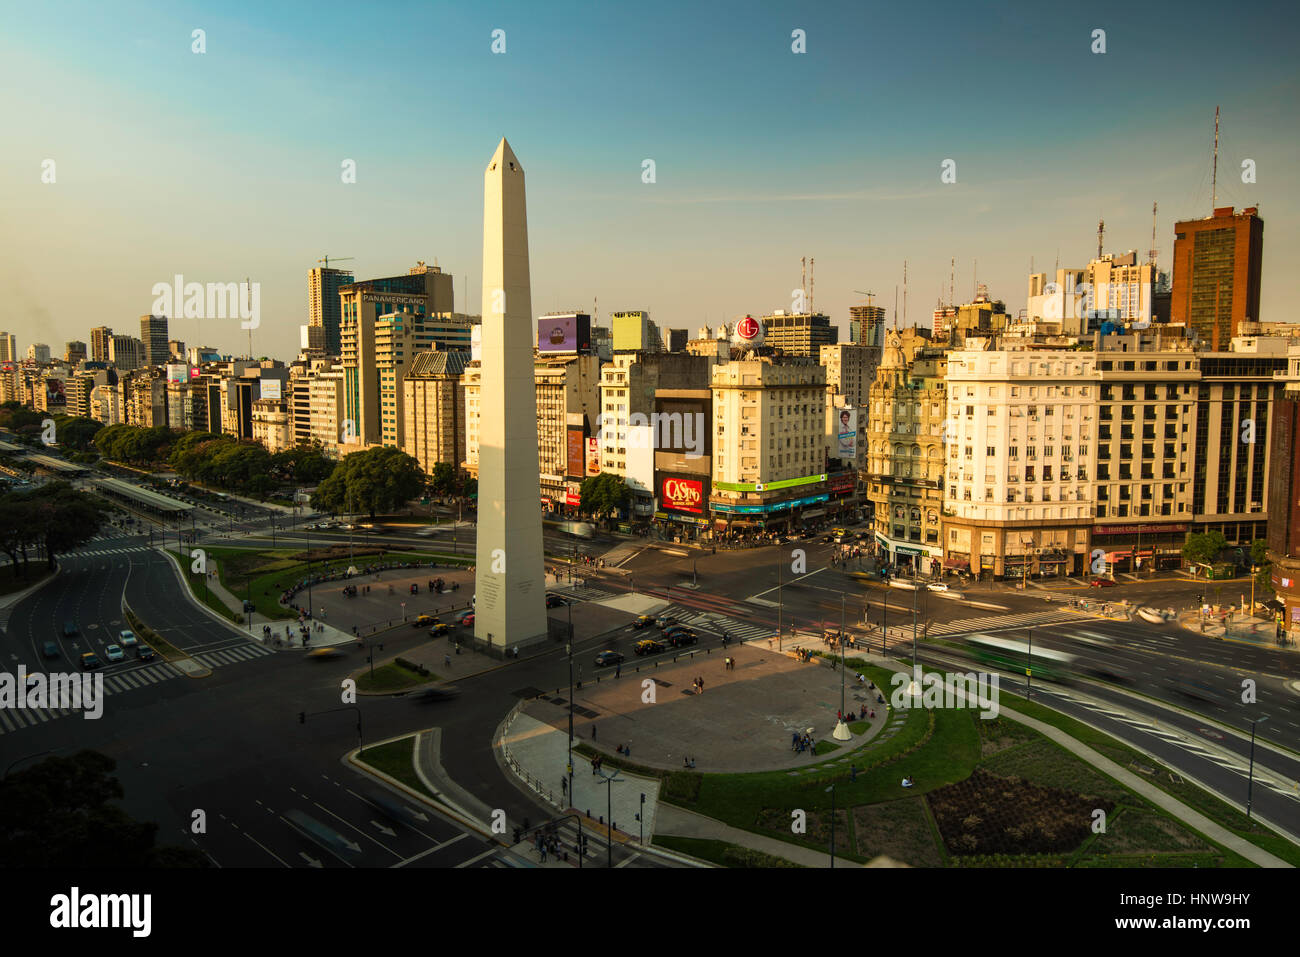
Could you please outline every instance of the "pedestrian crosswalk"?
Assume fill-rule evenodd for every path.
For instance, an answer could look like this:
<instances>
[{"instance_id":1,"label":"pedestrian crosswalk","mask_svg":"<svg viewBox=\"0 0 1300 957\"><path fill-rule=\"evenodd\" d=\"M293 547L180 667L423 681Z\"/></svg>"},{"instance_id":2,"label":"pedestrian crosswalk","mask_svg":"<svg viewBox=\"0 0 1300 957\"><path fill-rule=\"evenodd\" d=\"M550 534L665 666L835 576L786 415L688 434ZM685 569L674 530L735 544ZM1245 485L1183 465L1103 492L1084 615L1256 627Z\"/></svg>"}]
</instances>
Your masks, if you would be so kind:
<instances>
[{"instance_id":1,"label":"pedestrian crosswalk","mask_svg":"<svg viewBox=\"0 0 1300 957\"><path fill-rule=\"evenodd\" d=\"M926 633L930 637L958 634L1002 630L1009 630L1031 626L1080 621L1078 616L1058 611L1044 611L1040 612L1009 615L987 616L975 618L967 618L931 625Z\"/></svg>"},{"instance_id":2,"label":"pedestrian crosswalk","mask_svg":"<svg viewBox=\"0 0 1300 957\"><path fill-rule=\"evenodd\" d=\"M182 676L182 671L167 661L104 676L103 693L106 698L158 684ZM0 734L12 733L56 719L81 713L64 709L8 708L0 710ZM259 645L247 643L193 655L193 659L210 668L214 668L262 657L274 652Z\"/></svg>"},{"instance_id":3,"label":"pedestrian crosswalk","mask_svg":"<svg viewBox=\"0 0 1300 957\"><path fill-rule=\"evenodd\" d=\"M114 555L120 555L144 552L150 550L147 545L124 546L87 549L79 550L71 553L71 557L96 557Z\"/></svg>"},{"instance_id":4,"label":"pedestrian crosswalk","mask_svg":"<svg viewBox=\"0 0 1300 957\"><path fill-rule=\"evenodd\" d=\"M725 633L729 639L749 640L766 639L776 633L773 627L744 622L715 612L702 611L678 605L674 605L664 614L675 621L720 635Z\"/></svg>"},{"instance_id":5,"label":"pedestrian crosswalk","mask_svg":"<svg viewBox=\"0 0 1300 957\"><path fill-rule=\"evenodd\" d=\"M275 652L260 645L251 644L245 644L193 655L193 659L209 667L218 667L269 655Z\"/></svg>"}]
</instances>

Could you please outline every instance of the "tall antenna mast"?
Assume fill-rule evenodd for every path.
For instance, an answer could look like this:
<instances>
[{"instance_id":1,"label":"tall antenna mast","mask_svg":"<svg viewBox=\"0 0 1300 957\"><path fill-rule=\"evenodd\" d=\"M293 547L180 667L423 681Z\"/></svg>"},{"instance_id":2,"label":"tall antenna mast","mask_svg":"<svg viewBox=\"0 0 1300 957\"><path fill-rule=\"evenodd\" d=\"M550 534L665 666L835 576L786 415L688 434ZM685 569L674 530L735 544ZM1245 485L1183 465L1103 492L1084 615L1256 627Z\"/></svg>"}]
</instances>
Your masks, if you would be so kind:
<instances>
[{"instance_id":1,"label":"tall antenna mast","mask_svg":"<svg viewBox=\"0 0 1300 957\"><path fill-rule=\"evenodd\" d=\"M1157 231L1157 213L1158 203L1153 201L1152 217L1153 217L1151 246L1148 252L1149 262L1154 266L1156 262L1159 250L1155 247Z\"/></svg>"},{"instance_id":2,"label":"tall antenna mast","mask_svg":"<svg viewBox=\"0 0 1300 957\"><path fill-rule=\"evenodd\" d=\"M806 257L801 257L801 296L804 301L804 308L807 308L806 303L807 286L806 279Z\"/></svg>"},{"instance_id":3,"label":"tall antenna mast","mask_svg":"<svg viewBox=\"0 0 1300 957\"><path fill-rule=\"evenodd\" d=\"M954 285L955 281L955 256L950 259L950 292L948 305L951 306L955 305Z\"/></svg>"},{"instance_id":4,"label":"tall antenna mast","mask_svg":"<svg viewBox=\"0 0 1300 957\"><path fill-rule=\"evenodd\" d=\"M907 260L904 261L903 286L903 313L904 325L906 328L907 312Z\"/></svg>"},{"instance_id":5,"label":"tall antenna mast","mask_svg":"<svg viewBox=\"0 0 1300 957\"><path fill-rule=\"evenodd\" d=\"M898 330L898 286L896 283L895 292L894 324L894 329L897 334Z\"/></svg>"},{"instance_id":6,"label":"tall antenna mast","mask_svg":"<svg viewBox=\"0 0 1300 957\"><path fill-rule=\"evenodd\" d=\"M251 316L251 303L248 298L251 296L251 280L246 275L245 284L246 304L245 311ZM250 324L248 332L249 342L249 359L253 360L252 333L253 324Z\"/></svg>"},{"instance_id":7,"label":"tall antenna mast","mask_svg":"<svg viewBox=\"0 0 1300 957\"><path fill-rule=\"evenodd\" d=\"M1214 207L1217 207L1217 160L1219 137L1219 108L1216 104L1215 121L1214 150L1213 156L1212 179L1212 215Z\"/></svg>"},{"instance_id":8,"label":"tall antenna mast","mask_svg":"<svg viewBox=\"0 0 1300 957\"><path fill-rule=\"evenodd\" d=\"M1103 243L1105 227L1104 220L1099 220L1098 229L1098 248L1097 257L1099 261L1102 257L1103 253Z\"/></svg>"},{"instance_id":9,"label":"tall antenna mast","mask_svg":"<svg viewBox=\"0 0 1300 957\"><path fill-rule=\"evenodd\" d=\"M809 314L813 314L815 311L814 307L815 301L815 258L809 258L810 278L808 307Z\"/></svg>"}]
</instances>

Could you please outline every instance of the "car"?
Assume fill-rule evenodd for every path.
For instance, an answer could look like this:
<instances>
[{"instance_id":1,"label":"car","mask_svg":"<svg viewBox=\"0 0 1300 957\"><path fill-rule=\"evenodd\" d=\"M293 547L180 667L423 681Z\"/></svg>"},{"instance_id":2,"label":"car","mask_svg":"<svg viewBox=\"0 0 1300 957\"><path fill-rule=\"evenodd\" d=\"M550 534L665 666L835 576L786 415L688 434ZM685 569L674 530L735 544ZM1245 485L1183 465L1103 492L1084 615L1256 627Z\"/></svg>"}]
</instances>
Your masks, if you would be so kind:
<instances>
[{"instance_id":1,"label":"car","mask_svg":"<svg viewBox=\"0 0 1300 957\"><path fill-rule=\"evenodd\" d=\"M125 653L119 645L115 644L110 644L105 649L105 655L109 663L114 663L119 662L125 659Z\"/></svg>"},{"instance_id":2,"label":"car","mask_svg":"<svg viewBox=\"0 0 1300 957\"><path fill-rule=\"evenodd\" d=\"M77 636L78 632L78 628L74 620L66 620L63 629L63 633L65 637Z\"/></svg>"},{"instance_id":3,"label":"car","mask_svg":"<svg viewBox=\"0 0 1300 957\"><path fill-rule=\"evenodd\" d=\"M941 582L931 582L926 585L927 590L933 591L944 592L950 591L950 587L947 583Z\"/></svg>"},{"instance_id":4,"label":"car","mask_svg":"<svg viewBox=\"0 0 1300 957\"><path fill-rule=\"evenodd\" d=\"M150 661L157 657L157 653L149 646L141 644L137 646L137 658L142 661Z\"/></svg>"},{"instance_id":5,"label":"car","mask_svg":"<svg viewBox=\"0 0 1300 957\"><path fill-rule=\"evenodd\" d=\"M102 667L102 661L92 652L88 652L81 655L81 667L85 670L93 670Z\"/></svg>"},{"instance_id":6,"label":"car","mask_svg":"<svg viewBox=\"0 0 1300 957\"><path fill-rule=\"evenodd\" d=\"M1093 578L1090 583L1090 587L1108 587L1115 586L1117 583L1112 580L1103 578Z\"/></svg>"},{"instance_id":7,"label":"car","mask_svg":"<svg viewBox=\"0 0 1300 957\"><path fill-rule=\"evenodd\" d=\"M547 609L566 606L568 603L563 597L558 595L548 594L546 597L546 605Z\"/></svg>"},{"instance_id":8,"label":"car","mask_svg":"<svg viewBox=\"0 0 1300 957\"><path fill-rule=\"evenodd\" d=\"M430 637L434 637L444 635L450 633L450 626L446 623L436 623L429 630Z\"/></svg>"},{"instance_id":9,"label":"car","mask_svg":"<svg viewBox=\"0 0 1300 957\"><path fill-rule=\"evenodd\" d=\"M911 581L903 579L892 578L889 581L890 586L910 590L916 590L918 586Z\"/></svg>"},{"instance_id":10,"label":"car","mask_svg":"<svg viewBox=\"0 0 1300 957\"><path fill-rule=\"evenodd\" d=\"M412 622L413 627L419 627L436 625L440 620L434 615L423 613L418 615L416 619Z\"/></svg>"},{"instance_id":11,"label":"car","mask_svg":"<svg viewBox=\"0 0 1300 957\"><path fill-rule=\"evenodd\" d=\"M136 647L139 643L137 636L131 630L122 630L119 634L119 643L123 648L128 649Z\"/></svg>"},{"instance_id":12,"label":"car","mask_svg":"<svg viewBox=\"0 0 1300 957\"><path fill-rule=\"evenodd\" d=\"M60 651L55 641L45 641L43 644L43 655L47 658L56 658L60 656Z\"/></svg>"},{"instance_id":13,"label":"car","mask_svg":"<svg viewBox=\"0 0 1300 957\"><path fill-rule=\"evenodd\" d=\"M675 624L674 620L672 618L665 616L661 616L655 622L656 626L662 631Z\"/></svg>"},{"instance_id":14,"label":"car","mask_svg":"<svg viewBox=\"0 0 1300 957\"><path fill-rule=\"evenodd\" d=\"M435 529L431 527L423 527L411 533L416 536L421 537L429 537L435 534Z\"/></svg>"},{"instance_id":15,"label":"car","mask_svg":"<svg viewBox=\"0 0 1300 957\"><path fill-rule=\"evenodd\" d=\"M674 647L680 647L697 643L698 635L693 631L688 629L671 633L668 637L669 643Z\"/></svg>"},{"instance_id":16,"label":"car","mask_svg":"<svg viewBox=\"0 0 1300 957\"><path fill-rule=\"evenodd\" d=\"M445 688L433 687L419 690L410 696L413 701L423 704L430 704L452 700L459 696L459 690Z\"/></svg>"},{"instance_id":17,"label":"car","mask_svg":"<svg viewBox=\"0 0 1300 957\"><path fill-rule=\"evenodd\" d=\"M468 617L472 617L474 613L473 610L466 609L458 614L455 619L457 623L461 623Z\"/></svg>"},{"instance_id":18,"label":"car","mask_svg":"<svg viewBox=\"0 0 1300 957\"><path fill-rule=\"evenodd\" d=\"M610 650L606 650L598 654L595 658L595 666L600 667L612 666L619 664L625 660L625 656L618 652Z\"/></svg>"},{"instance_id":19,"label":"car","mask_svg":"<svg viewBox=\"0 0 1300 957\"><path fill-rule=\"evenodd\" d=\"M472 628L475 623L475 612L469 612L462 616L459 623L466 628Z\"/></svg>"},{"instance_id":20,"label":"car","mask_svg":"<svg viewBox=\"0 0 1300 957\"><path fill-rule=\"evenodd\" d=\"M647 615L641 615L636 618L632 624L635 629L643 629L654 622L654 617Z\"/></svg>"},{"instance_id":21,"label":"car","mask_svg":"<svg viewBox=\"0 0 1300 957\"><path fill-rule=\"evenodd\" d=\"M660 642L654 639L643 639L634 645L634 652L639 656L658 653L664 651L664 645Z\"/></svg>"},{"instance_id":22,"label":"car","mask_svg":"<svg viewBox=\"0 0 1300 957\"><path fill-rule=\"evenodd\" d=\"M308 651L306 657L313 660L327 660L343 656L343 652L339 649L335 647L322 647Z\"/></svg>"}]
</instances>

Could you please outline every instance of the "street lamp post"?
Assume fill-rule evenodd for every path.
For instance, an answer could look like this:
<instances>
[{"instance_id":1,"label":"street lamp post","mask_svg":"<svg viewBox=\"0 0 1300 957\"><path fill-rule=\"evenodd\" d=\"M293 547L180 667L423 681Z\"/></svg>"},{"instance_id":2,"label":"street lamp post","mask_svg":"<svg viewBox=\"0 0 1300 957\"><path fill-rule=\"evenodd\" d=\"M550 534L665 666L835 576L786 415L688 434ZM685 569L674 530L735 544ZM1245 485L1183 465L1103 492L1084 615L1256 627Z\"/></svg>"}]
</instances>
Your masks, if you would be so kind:
<instances>
[{"instance_id":1,"label":"street lamp post","mask_svg":"<svg viewBox=\"0 0 1300 957\"><path fill-rule=\"evenodd\" d=\"M852 738L851 732L848 727L845 715L846 703L846 684L845 673L846 669L845 648L846 641L845 628L845 608L846 596L842 591L841 598L841 625L839 637L839 641L841 656L840 666L841 676L841 700L840 719L833 732L833 737L844 742Z\"/></svg>"},{"instance_id":2,"label":"street lamp post","mask_svg":"<svg viewBox=\"0 0 1300 957\"><path fill-rule=\"evenodd\" d=\"M1029 698L1031 694L1032 652L1032 646L1033 630L1031 626L1028 630L1028 641L1026 665L1026 697Z\"/></svg>"},{"instance_id":3,"label":"street lamp post","mask_svg":"<svg viewBox=\"0 0 1300 957\"><path fill-rule=\"evenodd\" d=\"M618 771L616 768L613 774L606 775L603 770L599 772L607 785L607 866L612 870L612 851L614 824L612 817L612 783L623 783L622 779L617 778Z\"/></svg>"},{"instance_id":4,"label":"street lamp post","mask_svg":"<svg viewBox=\"0 0 1300 957\"><path fill-rule=\"evenodd\" d=\"M830 841L830 868L834 869L835 851L835 828L836 814L835 791L835 784L832 784L824 790L831 795L831 818Z\"/></svg>"},{"instance_id":5,"label":"street lamp post","mask_svg":"<svg viewBox=\"0 0 1300 957\"><path fill-rule=\"evenodd\" d=\"M1248 819L1251 815L1253 792L1253 765L1256 725L1264 722L1268 720L1268 716L1266 715L1252 720L1251 746L1250 757L1248 781L1248 792L1246 810Z\"/></svg>"}]
</instances>

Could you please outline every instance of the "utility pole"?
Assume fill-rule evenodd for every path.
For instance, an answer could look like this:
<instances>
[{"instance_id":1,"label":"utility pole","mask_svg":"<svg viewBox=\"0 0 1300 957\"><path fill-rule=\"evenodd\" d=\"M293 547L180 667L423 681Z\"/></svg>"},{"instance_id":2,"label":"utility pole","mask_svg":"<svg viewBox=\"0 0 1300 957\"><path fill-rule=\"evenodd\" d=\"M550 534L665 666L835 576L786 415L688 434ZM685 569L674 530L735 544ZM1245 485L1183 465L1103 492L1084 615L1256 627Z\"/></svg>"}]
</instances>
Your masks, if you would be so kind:
<instances>
[{"instance_id":1,"label":"utility pole","mask_svg":"<svg viewBox=\"0 0 1300 957\"><path fill-rule=\"evenodd\" d=\"M778 651L783 650L782 639L783 634L782 609L782 563L783 559L778 561Z\"/></svg>"}]
</instances>

